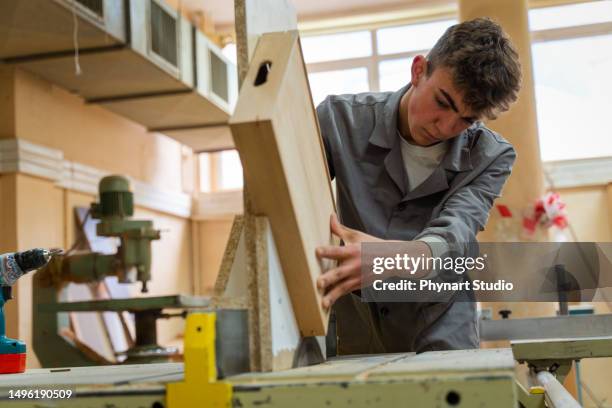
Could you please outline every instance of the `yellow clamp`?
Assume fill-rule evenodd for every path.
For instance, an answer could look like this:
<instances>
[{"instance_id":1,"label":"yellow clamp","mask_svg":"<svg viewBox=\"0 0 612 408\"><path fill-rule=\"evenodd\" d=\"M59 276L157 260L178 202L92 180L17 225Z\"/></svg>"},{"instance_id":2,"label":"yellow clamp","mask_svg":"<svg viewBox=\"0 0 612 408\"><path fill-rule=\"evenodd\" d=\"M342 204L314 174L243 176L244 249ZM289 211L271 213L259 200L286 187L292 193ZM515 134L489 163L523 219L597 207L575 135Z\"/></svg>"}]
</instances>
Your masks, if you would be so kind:
<instances>
[{"instance_id":1,"label":"yellow clamp","mask_svg":"<svg viewBox=\"0 0 612 408\"><path fill-rule=\"evenodd\" d=\"M545 389L541 386L531 386L529 392L530 394L535 395L543 394L545 393Z\"/></svg>"},{"instance_id":2,"label":"yellow clamp","mask_svg":"<svg viewBox=\"0 0 612 408\"><path fill-rule=\"evenodd\" d=\"M232 387L228 382L217 381L217 374L215 356L215 325L216 317L215 313L192 313L187 316L184 345L184 381L176 383L167 383L167 408L200 407L205 408L212 407L231 407Z\"/></svg>"}]
</instances>

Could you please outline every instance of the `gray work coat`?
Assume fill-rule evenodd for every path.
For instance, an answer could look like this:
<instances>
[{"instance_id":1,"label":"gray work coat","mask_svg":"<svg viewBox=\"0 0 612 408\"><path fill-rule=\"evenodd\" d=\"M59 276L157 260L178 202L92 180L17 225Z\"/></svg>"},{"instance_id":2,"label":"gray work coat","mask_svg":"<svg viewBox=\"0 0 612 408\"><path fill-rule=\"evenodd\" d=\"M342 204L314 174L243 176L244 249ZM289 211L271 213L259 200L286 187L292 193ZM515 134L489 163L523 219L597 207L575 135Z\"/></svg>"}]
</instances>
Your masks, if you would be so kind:
<instances>
[{"instance_id":1,"label":"gray work coat","mask_svg":"<svg viewBox=\"0 0 612 408\"><path fill-rule=\"evenodd\" d=\"M408 192L408 180L402 157L397 122L400 99L407 90L408 85L396 92L367 93L352 95L329 96L316 108L330 173L336 181L337 203L340 220L344 225L383 239L414 240L427 236L435 236L456 247L463 248L476 241L475 235L485 227L494 199L499 195L516 157L513 147L499 135L478 122L451 140L446 155L430 177L414 190ZM436 303L361 302L358 291L341 297L334 306L338 341L338 354L355 354L477 348L480 344L475 301L459 297L450 302Z\"/></svg>"}]
</instances>

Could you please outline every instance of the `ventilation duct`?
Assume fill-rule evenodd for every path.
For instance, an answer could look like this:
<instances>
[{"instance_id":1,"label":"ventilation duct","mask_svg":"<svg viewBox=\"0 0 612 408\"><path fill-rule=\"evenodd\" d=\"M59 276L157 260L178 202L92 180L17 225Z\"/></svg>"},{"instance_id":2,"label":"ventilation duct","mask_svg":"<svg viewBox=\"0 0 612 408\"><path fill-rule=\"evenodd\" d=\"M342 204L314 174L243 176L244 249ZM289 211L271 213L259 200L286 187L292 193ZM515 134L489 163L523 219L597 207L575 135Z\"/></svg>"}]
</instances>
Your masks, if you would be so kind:
<instances>
[{"instance_id":1,"label":"ventilation duct","mask_svg":"<svg viewBox=\"0 0 612 408\"><path fill-rule=\"evenodd\" d=\"M6 62L16 65L83 97L87 102L100 104L107 109L143 125L151 130L161 131L198 150L214 150L216 145L231 146L231 136L227 128L227 122L237 98L237 69L208 38L195 29L173 9L161 0L0 0L0 50ZM77 17L77 42L73 39L74 17ZM203 139L220 141L202 144ZM19 32L27 33L20 38Z\"/></svg>"},{"instance_id":2,"label":"ventilation duct","mask_svg":"<svg viewBox=\"0 0 612 408\"><path fill-rule=\"evenodd\" d=\"M75 43L81 51L120 46L126 43L126 10L125 0L3 0L0 3L0 59L11 61L53 54L74 54ZM75 42L74 34L75 27L78 35Z\"/></svg>"},{"instance_id":3,"label":"ventilation duct","mask_svg":"<svg viewBox=\"0 0 612 408\"><path fill-rule=\"evenodd\" d=\"M22 58L11 62L45 79L81 96L88 102L98 102L128 98L136 96L166 94L176 92L189 92L194 85L193 48L192 26L174 10L161 0L140 0L124 3L117 0L86 0L74 1L61 0L70 6L69 10L87 8L88 15L97 15L100 19L100 10L105 19L109 19L109 11L114 12L105 5L110 1L122 6L129 12L124 28L129 27L129 34L124 31L124 38L129 38L129 42L119 46L89 49L81 46L81 25L77 26L78 57L75 51ZM52 32L60 21L51 22L52 27L45 26L41 33ZM41 0L18 0L19 4L39 3ZM74 26L71 21L63 23L71 33ZM31 12L38 17L41 12L33 8ZM51 3L56 0L42 0Z\"/></svg>"},{"instance_id":4,"label":"ventilation duct","mask_svg":"<svg viewBox=\"0 0 612 408\"><path fill-rule=\"evenodd\" d=\"M237 96L237 75L236 66L224 56L219 48L200 32L194 29L195 47L196 86L191 92L162 95L153 95L127 99L101 101L102 106L118 114L131 119L154 131L161 132L199 151L232 147L231 136L227 127L227 122L235 104Z\"/></svg>"}]
</instances>

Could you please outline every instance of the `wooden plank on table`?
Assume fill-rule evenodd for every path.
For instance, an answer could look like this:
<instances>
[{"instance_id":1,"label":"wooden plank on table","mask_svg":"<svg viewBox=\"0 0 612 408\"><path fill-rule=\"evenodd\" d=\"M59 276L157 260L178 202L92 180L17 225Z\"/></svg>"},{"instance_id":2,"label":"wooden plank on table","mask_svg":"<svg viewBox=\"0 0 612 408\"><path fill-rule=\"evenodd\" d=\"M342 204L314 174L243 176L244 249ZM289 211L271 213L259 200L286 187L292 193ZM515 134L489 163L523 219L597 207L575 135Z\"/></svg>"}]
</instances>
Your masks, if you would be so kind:
<instances>
[{"instance_id":1,"label":"wooden plank on table","mask_svg":"<svg viewBox=\"0 0 612 408\"><path fill-rule=\"evenodd\" d=\"M512 352L508 347L498 349L476 349L436 351L426 352L414 355L408 355L402 359L395 360L389 364L377 368L368 373L368 379L379 379L393 377L404 377L409 374L414 376L427 374L444 375L462 375L473 374L482 375L486 373L499 372L511 373L514 369L515 364Z\"/></svg>"},{"instance_id":2,"label":"wooden plank on table","mask_svg":"<svg viewBox=\"0 0 612 408\"><path fill-rule=\"evenodd\" d=\"M99 386L107 384L133 383L179 381L183 381L184 363L152 363L150 364L136 364L114 365L87 367L56 368L52 369L29 369L23 373L0 376L0 389L23 387L40 387L52 385L57 387L62 386L74 386L92 384Z\"/></svg>"},{"instance_id":3,"label":"wooden plank on table","mask_svg":"<svg viewBox=\"0 0 612 408\"><path fill-rule=\"evenodd\" d=\"M595 337L572 338L562 339L541 339L512 341L511 346L515 359L520 362L532 360L550 360L557 359L576 360L584 358L601 358L612 357L612 336L599 336Z\"/></svg>"},{"instance_id":4,"label":"wooden plank on table","mask_svg":"<svg viewBox=\"0 0 612 408\"><path fill-rule=\"evenodd\" d=\"M358 355L337 357L320 364L275 372L267 373L247 373L238 375L231 378L232 383L239 385L244 384L261 385L265 384L298 383L309 383L307 382L319 383L327 381L352 381L360 378L362 374L403 358L414 353L397 353L399 354Z\"/></svg>"},{"instance_id":5,"label":"wooden plank on table","mask_svg":"<svg viewBox=\"0 0 612 408\"><path fill-rule=\"evenodd\" d=\"M316 279L323 269L315 255L315 247L333 243L329 227L329 217L335 210L332 192L316 115L312 101L297 31L290 31L282 33L269 33L262 36L259 41L241 89L237 106L230 122L233 137L241 158L255 214L267 216L270 221L282 268L302 336L322 335L326 333L328 314L320 305L320 295L316 287ZM257 77L267 62L271 65L263 82L256 85Z\"/></svg>"}]
</instances>

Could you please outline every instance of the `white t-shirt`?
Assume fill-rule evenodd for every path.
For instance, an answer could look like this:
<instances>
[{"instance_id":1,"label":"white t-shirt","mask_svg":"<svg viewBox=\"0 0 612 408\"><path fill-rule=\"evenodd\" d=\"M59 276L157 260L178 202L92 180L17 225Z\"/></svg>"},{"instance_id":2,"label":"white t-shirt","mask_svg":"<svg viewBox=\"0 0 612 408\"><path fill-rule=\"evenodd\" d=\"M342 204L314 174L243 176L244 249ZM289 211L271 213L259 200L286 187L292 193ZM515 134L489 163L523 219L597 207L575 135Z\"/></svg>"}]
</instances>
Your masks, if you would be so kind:
<instances>
[{"instance_id":1,"label":"white t-shirt","mask_svg":"<svg viewBox=\"0 0 612 408\"><path fill-rule=\"evenodd\" d=\"M421 146L410 143L404 139L398 131L398 135L401 141L401 151L409 185L409 191L412 191L424 182L434 171L440 164L448 148L448 142L441 142L431 146ZM436 235L427 235L418 239L428 244L432 252L432 256L438 258L443 256L448 250L448 245L444 239Z\"/></svg>"},{"instance_id":2,"label":"white t-shirt","mask_svg":"<svg viewBox=\"0 0 612 408\"><path fill-rule=\"evenodd\" d=\"M441 142L431 146L420 146L415 144L411 144L400 135L399 135L401 142L401 152L409 184L409 191L412 191L425 181L434 171L438 167L444 156L448 148L447 142Z\"/></svg>"}]
</instances>

